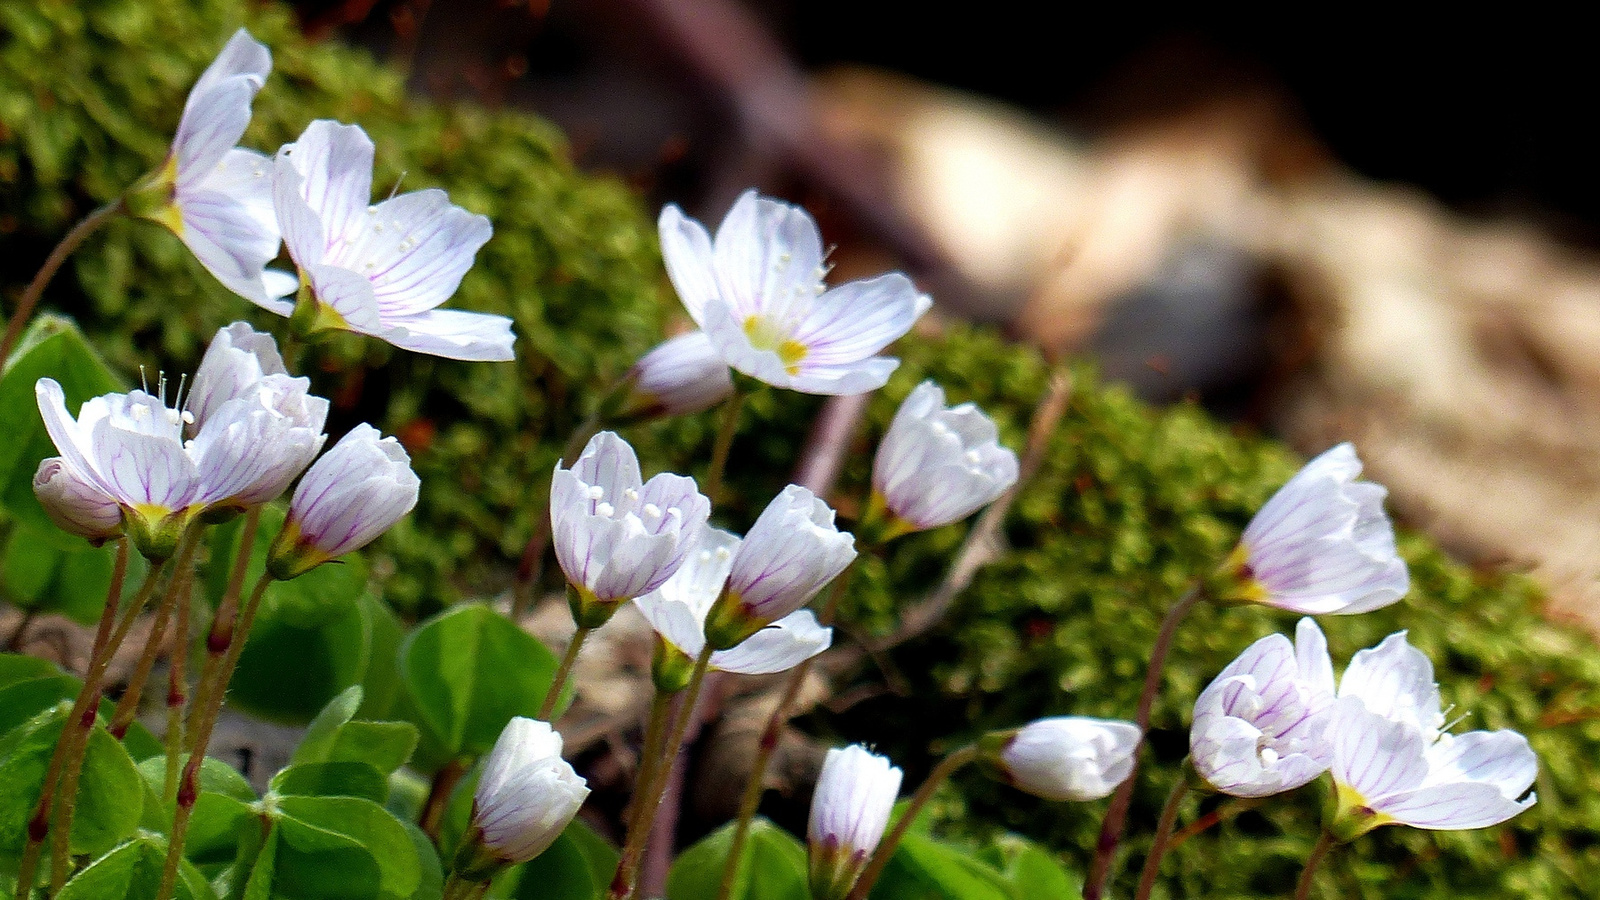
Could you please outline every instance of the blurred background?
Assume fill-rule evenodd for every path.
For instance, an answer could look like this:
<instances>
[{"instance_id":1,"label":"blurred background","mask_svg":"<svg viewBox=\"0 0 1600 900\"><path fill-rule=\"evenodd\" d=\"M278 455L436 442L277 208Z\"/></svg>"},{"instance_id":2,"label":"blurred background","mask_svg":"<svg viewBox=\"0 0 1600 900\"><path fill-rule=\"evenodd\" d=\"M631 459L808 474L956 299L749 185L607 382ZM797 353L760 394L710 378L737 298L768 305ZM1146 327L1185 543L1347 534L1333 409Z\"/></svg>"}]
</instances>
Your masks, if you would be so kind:
<instances>
[{"instance_id":1,"label":"blurred background","mask_svg":"<svg viewBox=\"0 0 1600 900\"><path fill-rule=\"evenodd\" d=\"M1600 191L1585 130L1596 77L1577 44L1581 31L1547 19L1439 21L1344 16L1308 23L1236 13L1104 8L1067 27L1039 4L997 0L949 16L909 2L846 3L841 0L304 0L296 5L308 35L347 40L408 68L415 92L529 109L565 128L580 166L622 175L658 203L673 201L712 222L747 185L803 203L820 217L840 278L899 266L935 295L940 314L993 321L1053 354L1091 354L1107 374L1157 402L1193 398L1234 422L1281 436L1308 454L1351 438L1403 517L1473 562L1532 571L1551 589L1558 609L1599 622L1600 492Z\"/></svg>"}]
</instances>

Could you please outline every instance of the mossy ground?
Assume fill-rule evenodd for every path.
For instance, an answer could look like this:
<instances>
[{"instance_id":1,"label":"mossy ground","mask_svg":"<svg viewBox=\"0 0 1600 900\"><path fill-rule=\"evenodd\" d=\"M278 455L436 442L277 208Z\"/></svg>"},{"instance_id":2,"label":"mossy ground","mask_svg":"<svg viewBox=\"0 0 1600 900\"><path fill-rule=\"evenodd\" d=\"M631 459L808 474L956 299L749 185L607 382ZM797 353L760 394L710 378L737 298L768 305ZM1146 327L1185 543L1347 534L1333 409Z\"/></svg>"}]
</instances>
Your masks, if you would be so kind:
<instances>
[{"instance_id":1,"label":"mossy ground","mask_svg":"<svg viewBox=\"0 0 1600 900\"><path fill-rule=\"evenodd\" d=\"M446 187L457 203L490 216L497 230L452 305L513 315L520 339L516 364L463 364L392 352L373 341L339 340L311 357L318 389L336 399L334 429L368 418L406 439L425 485L418 513L379 546L372 565L387 600L412 615L502 588L539 508L535 495L567 436L606 384L661 335L676 306L662 276L649 212L621 182L576 173L555 130L529 115L437 105L406 97L398 74L345 47L306 44L281 6L124 0L0 0L0 287L13 294L71 221L131 183L162 157L189 84L234 27L244 24L273 47L276 63L245 144L271 150L319 116L361 123L378 144L377 186ZM1011 551L980 574L937 634L896 651L889 660L911 689L810 724L846 737L873 741L917 775L932 741L1056 712L1127 717L1133 708L1147 650L1166 605L1225 553L1252 512L1298 464L1276 443L1232 432L1190 405L1157 412L1079 371L1073 400L1046 461L1005 525ZM1513 727L1528 733L1542 760L1538 806L1506 827L1440 835L1386 828L1337 853L1326 869L1324 896L1578 898L1600 883L1600 777L1600 657L1588 636L1544 619L1528 580L1465 570L1417 535L1405 537L1415 585L1407 600L1378 614L1322 620L1337 660L1401 627L1436 661L1444 695L1468 728ZM141 364L189 371L216 327L241 316L277 325L214 283L170 234L146 222L121 222L93 240L46 296L46 305L76 316L115 366L131 376ZM866 485L871 447L901 397L922 377L939 379L954 400L975 400L995 415L1014 447L1049 375L1042 359L979 328L903 340L904 367L874 402L839 491L842 510ZM1309 789L1234 817L1181 846L1167 866L1170 897L1284 896L1315 835L1321 797ZM1255 609L1198 609L1181 631L1154 720L1155 759L1135 808L1129 858L1137 866L1154 814L1183 754L1189 706L1204 683L1254 637L1293 627L1293 617ZM744 527L790 469L817 399L771 393L756 396L738 438L730 480L741 501L722 509L725 525ZM969 777L937 807L946 828L976 836L1007 827L1049 840L1081 865L1102 805L1045 804ZM847 610L854 628L885 629L898 608L937 582L964 532L957 526L906 539L858 580ZM650 471L702 466L714 422L709 415L629 430ZM1219 804L1190 801L1185 822Z\"/></svg>"}]
</instances>

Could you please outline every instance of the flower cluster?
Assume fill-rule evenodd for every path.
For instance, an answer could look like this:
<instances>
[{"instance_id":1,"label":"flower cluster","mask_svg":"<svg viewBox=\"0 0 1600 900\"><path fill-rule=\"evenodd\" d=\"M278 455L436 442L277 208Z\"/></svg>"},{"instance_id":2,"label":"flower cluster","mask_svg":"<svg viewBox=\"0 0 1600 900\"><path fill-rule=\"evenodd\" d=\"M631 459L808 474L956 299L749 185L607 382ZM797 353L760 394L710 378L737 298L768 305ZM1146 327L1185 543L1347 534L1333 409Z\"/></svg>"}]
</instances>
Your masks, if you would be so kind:
<instances>
[{"instance_id":1,"label":"flower cluster","mask_svg":"<svg viewBox=\"0 0 1600 900\"><path fill-rule=\"evenodd\" d=\"M1537 760L1525 738L1511 730L1448 735L1430 660L1397 632L1375 647L1357 652L1335 690L1332 665L1322 633L1311 619L1301 620L1293 647L1280 635L1269 635L1251 646L1213 681L1196 702L1190 754L1197 773L1215 790L1243 797L1262 797L1299 787L1331 769L1339 807L1331 829L1348 839L1380 825L1395 823L1442 831L1495 825L1531 806L1537 798L1528 792L1537 772Z\"/></svg>"}]
</instances>

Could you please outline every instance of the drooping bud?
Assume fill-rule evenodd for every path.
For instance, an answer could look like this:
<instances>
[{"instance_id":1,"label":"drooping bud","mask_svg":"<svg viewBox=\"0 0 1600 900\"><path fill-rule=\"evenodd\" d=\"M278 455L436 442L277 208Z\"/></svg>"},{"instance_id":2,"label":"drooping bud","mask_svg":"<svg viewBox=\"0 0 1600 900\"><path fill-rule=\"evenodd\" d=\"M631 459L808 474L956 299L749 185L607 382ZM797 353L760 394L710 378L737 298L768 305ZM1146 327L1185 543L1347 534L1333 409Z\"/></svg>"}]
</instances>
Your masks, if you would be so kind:
<instances>
[{"instance_id":1,"label":"drooping bud","mask_svg":"<svg viewBox=\"0 0 1600 900\"><path fill-rule=\"evenodd\" d=\"M688 415L712 408L732 394L734 388L729 368L704 331L695 331L668 339L641 357L631 372L632 382L626 404L628 411L634 415L650 417L663 416L670 417Z\"/></svg>"},{"instance_id":2,"label":"drooping bud","mask_svg":"<svg viewBox=\"0 0 1600 900\"><path fill-rule=\"evenodd\" d=\"M275 579L290 579L341 555L362 548L391 527L416 505L421 482L411 469L408 454L394 437L385 438L369 424L358 425L310 467L294 492L286 522L272 546L266 566Z\"/></svg>"},{"instance_id":3,"label":"drooping bud","mask_svg":"<svg viewBox=\"0 0 1600 900\"><path fill-rule=\"evenodd\" d=\"M1045 799L1064 801L1090 801L1110 795L1131 773L1140 738L1139 729L1130 722L1082 717L1052 717L1035 721L1016 731L991 735L981 744L987 760L1012 786Z\"/></svg>"},{"instance_id":4,"label":"drooping bud","mask_svg":"<svg viewBox=\"0 0 1600 900\"><path fill-rule=\"evenodd\" d=\"M97 547L122 532L122 512L118 503L76 472L60 456L41 460L33 481L34 492L46 514L56 525L69 533L83 537Z\"/></svg>"},{"instance_id":5,"label":"drooping bud","mask_svg":"<svg viewBox=\"0 0 1600 900\"><path fill-rule=\"evenodd\" d=\"M562 737L546 722L517 716L508 723L486 759L475 793L469 829L456 856L454 867L458 875L469 881L486 882L505 867L530 861L549 848L575 816L590 792L585 782L562 757Z\"/></svg>"},{"instance_id":6,"label":"drooping bud","mask_svg":"<svg viewBox=\"0 0 1600 900\"><path fill-rule=\"evenodd\" d=\"M770 624L801 608L855 560L854 537L834 527L834 511L807 489L791 484L764 509L735 554L726 589L707 616L705 635L711 646L719 650L731 648Z\"/></svg>"},{"instance_id":7,"label":"drooping bud","mask_svg":"<svg viewBox=\"0 0 1600 900\"><path fill-rule=\"evenodd\" d=\"M999 444L996 424L971 402L947 408L942 388L927 380L914 389L900 407L876 452L873 473L874 500L895 517L890 532L925 530L958 521L995 500L1015 483L1019 472L1016 453Z\"/></svg>"}]
</instances>

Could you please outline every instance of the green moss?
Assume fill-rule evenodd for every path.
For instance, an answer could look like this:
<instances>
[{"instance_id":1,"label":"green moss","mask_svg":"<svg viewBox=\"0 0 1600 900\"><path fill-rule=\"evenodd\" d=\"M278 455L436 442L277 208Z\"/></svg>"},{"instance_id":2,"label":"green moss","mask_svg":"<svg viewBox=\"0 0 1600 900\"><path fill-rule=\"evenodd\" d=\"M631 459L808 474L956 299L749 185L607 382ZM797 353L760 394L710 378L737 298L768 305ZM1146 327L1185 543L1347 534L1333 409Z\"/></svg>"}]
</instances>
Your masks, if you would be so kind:
<instances>
[{"instance_id":1,"label":"green moss","mask_svg":"<svg viewBox=\"0 0 1600 900\"><path fill-rule=\"evenodd\" d=\"M501 588L531 527L549 465L597 392L657 338L676 305L664 288L650 215L621 183L575 173L556 131L530 116L432 104L404 96L400 76L351 49L305 43L281 6L124 0L0 0L0 287L14 293L71 221L131 183L163 155L188 85L235 26L246 24L273 47L276 62L245 143L270 150L319 116L360 122L377 141L379 188L445 186L457 203L490 216L497 230L452 305L514 315L521 340L516 364L462 364L390 351L373 341L346 339L318 349L313 372L320 390L336 398L336 427L367 418L407 437L426 487L418 512L370 555L388 600L415 612ZM1072 405L1036 478L1006 525L1012 552L980 573L943 628L887 660L909 693L868 702L813 725L875 742L917 774L933 741L1053 713L1129 716L1154 630L1167 604L1227 550L1252 512L1298 465L1281 446L1221 427L1192 406L1156 412L1080 371ZM1401 627L1436 660L1445 695L1472 728L1514 727L1529 733L1542 758L1539 805L1504 828L1442 835L1383 828L1330 860L1325 896L1451 897L1581 897L1600 880L1600 780L1591 764L1600 749L1600 658L1588 637L1540 618L1538 594L1525 579L1475 574L1447 560L1422 538L1404 539L1416 586L1408 600L1379 614L1322 620L1339 659ZM77 316L114 364L130 374L141 363L190 370L214 328L243 315L277 326L214 283L171 235L148 223L123 222L94 239L47 295L46 304ZM993 413L1014 447L1048 378L1043 360L982 330L955 329L943 337L903 341L904 366L873 404L835 499L847 518L867 481L871 447L900 399L923 376L939 379L954 400L975 400ZM1185 844L1167 865L1170 897L1285 896L1315 833L1320 796L1308 790L1241 815ZM1293 626L1293 617L1257 610L1198 610L1181 631L1155 718L1156 762L1135 806L1129 863L1138 866L1158 804L1184 751L1189 706L1203 684L1254 637ZM744 528L791 469L817 399L768 391L751 399L729 474L737 499L718 508L723 523ZM1104 804L1045 804L971 776L937 806L944 828L978 837L1003 826L1048 839L1080 866ZM876 631L938 581L965 531L959 525L899 541L885 561L868 563L847 604L850 627ZM715 420L705 415L629 430L649 470L700 471ZM1191 803L1185 821L1217 805Z\"/></svg>"}]
</instances>

